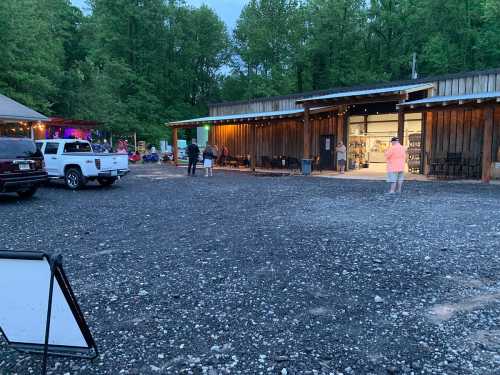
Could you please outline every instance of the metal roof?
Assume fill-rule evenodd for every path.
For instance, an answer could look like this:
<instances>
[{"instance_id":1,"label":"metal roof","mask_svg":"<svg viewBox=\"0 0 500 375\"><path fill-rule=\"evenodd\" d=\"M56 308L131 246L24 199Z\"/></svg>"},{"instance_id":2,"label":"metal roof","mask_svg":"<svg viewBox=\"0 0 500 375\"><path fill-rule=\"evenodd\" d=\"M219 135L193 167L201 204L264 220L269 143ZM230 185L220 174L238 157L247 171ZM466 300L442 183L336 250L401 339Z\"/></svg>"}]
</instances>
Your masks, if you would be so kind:
<instances>
[{"instance_id":1,"label":"metal roof","mask_svg":"<svg viewBox=\"0 0 500 375\"><path fill-rule=\"evenodd\" d=\"M180 126L201 125L219 122L239 121L244 120L250 120L269 119L291 117L295 117L295 116L303 113L305 111L302 109L296 109L292 110L288 110L269 112L248 113L219 116L204 117L187 120L171 122L167 124L170 126Z\"/></svg>"},{"instance_id":2,"label":"metal roof","mask_svg":"<svg viewBox=\"0 0 500 375\"><path fill-rule=\"evenodd\" d=\"M399 104L398 107L411 107L411 108L424 105L429 106L439 104L446 104L451 103L458 102L458 104L464 104L465 102L476 101L495 100L500 103L500 91L495 92L489 92L469 94L460 95L452 96L435 96L413 101L411 101Z\"/></svg>"},{"instance_id":3,"label":"metal roof","mask_svg":"<svg viewBox=\"0 0 500 375\"><path fill-rule=\"evenodd\" d=\"M47 117L17 102L1 94L0 95L0 120L21 121L40 121L44 122L49 120Z\"/></svg>"},{"instance_id":4,"label":"metal roof","mask_svg":"<svg viewBox=\"0 0 500 375\"><path fill-rule=\"evenodd\" d=\"M419 84L415 84L396 86L378 88L362 90L352 91L338 92L326 95L318 96L305 99L298 100L297 103L304 103L316 101L329 101L339 99L351 98L356 97L366 97L380 95L408 93L425 90L435 87L430 83L421 83Z\"/></svg>"},{"instance_id":5,"label":"metal roof","mask_svg":"<svg viewBox=\"0 0 500 375\"><path fill-rule=\"evenodd\" d=\"M93 129L98 127L103 124L96 121L82 120L74 119L70 119L58 117L50 117L47 123L48 126L68 127L79 128L84 128Z\"/></svg>"}]
</instances>

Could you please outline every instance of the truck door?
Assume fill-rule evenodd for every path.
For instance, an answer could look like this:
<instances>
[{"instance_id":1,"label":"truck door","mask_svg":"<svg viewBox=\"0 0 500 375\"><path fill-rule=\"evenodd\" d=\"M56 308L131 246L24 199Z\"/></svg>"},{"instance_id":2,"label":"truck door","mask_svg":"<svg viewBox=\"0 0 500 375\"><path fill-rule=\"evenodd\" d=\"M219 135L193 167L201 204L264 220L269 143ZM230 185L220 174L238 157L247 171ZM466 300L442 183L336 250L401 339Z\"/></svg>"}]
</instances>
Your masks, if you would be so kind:
<instances>
[{"instance_id":1,"label":"truck door","mask_svg":"<svg viewBox=\"0 0 500 375\"><path fill-rule=\"evenodd\" d=\"M58 154L58 150L61 145L57 142L46 142L43 150L45 165L49 176L60 176L61 155Z\"/></svg>"}]
</instances>

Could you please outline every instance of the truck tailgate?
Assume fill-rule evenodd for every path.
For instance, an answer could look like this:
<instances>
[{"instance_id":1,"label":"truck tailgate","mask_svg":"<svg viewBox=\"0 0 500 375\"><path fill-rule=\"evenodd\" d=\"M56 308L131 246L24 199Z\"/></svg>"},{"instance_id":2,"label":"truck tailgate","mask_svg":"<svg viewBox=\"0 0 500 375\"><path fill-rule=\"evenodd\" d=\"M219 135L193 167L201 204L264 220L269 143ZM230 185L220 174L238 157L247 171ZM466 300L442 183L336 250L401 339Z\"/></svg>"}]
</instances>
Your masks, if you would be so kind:
<instances>
[{"instance_id":1,"label":"truck tailgate","mask_svg":"<svg viewBox=\"0 0 500 375\"><path fill-rule=\"evenodd\" d=\"M101 166L100 171L121 170L128 170L128 154L99 154L95 157L101 160Z\"/></svg>"}]
</instances>

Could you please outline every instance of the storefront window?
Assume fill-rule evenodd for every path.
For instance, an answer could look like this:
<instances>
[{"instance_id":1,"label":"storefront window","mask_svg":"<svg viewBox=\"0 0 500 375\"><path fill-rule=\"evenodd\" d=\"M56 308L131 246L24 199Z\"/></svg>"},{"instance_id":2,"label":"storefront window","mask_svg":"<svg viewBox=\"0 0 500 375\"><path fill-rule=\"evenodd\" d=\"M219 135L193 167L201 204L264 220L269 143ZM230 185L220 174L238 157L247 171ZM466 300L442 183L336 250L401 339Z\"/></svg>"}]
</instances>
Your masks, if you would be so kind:
<instances>
[{"instance_id":1,"label":"storefront window","mask_svg":"<svg viewBox=\"0 0 500 375\"><path fill-rule=\"evenodd\" d=\"M0 122L0 136L5 137L13 137L20 138L24 137L29 138L31 137L31 132L30 127L28 123L19 123L15 122L11 123L7 122Z\"/></svg>"},{"instance_id":2,"label":"storefront window","mask_svg":"<svg viewBox=\"0 0 500 375\"><path fill-rule=\"evenodd\" d=\"M385 152L390 146L391 138L398 135L398 113L391 114L362 116L352 116L349 120L348 163L350 169L358 169L365 168L385 170ZM405 115L405 120L404 143L413 152L411 166L409 164L409 170L419 174L420 168L420 159L421 147L420 143L422 127L422 115L417 113Z\"/></svg>"}]
</instances>

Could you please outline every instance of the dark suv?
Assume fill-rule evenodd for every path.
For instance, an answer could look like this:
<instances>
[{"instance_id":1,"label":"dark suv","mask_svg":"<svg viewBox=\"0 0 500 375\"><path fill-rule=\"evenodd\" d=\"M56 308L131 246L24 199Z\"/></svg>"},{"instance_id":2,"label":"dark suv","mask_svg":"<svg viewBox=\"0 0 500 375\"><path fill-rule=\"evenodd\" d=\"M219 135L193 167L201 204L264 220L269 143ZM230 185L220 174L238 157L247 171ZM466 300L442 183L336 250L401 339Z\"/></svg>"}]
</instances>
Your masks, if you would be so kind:
<instances>
[{"instance_id":1,"label":"dark suv","mask_svg":"<svg viewBox=\"0 0 500 375\"><path fill-rule=\"evenodd\" d=\"M22 198L29 198L33 196L40 185L44 184L48 181L48 177L44 167L44 161L43 156L32 140L20 138L0 138L0 193L16 192Z\"/></svg>"}]
</instances>

